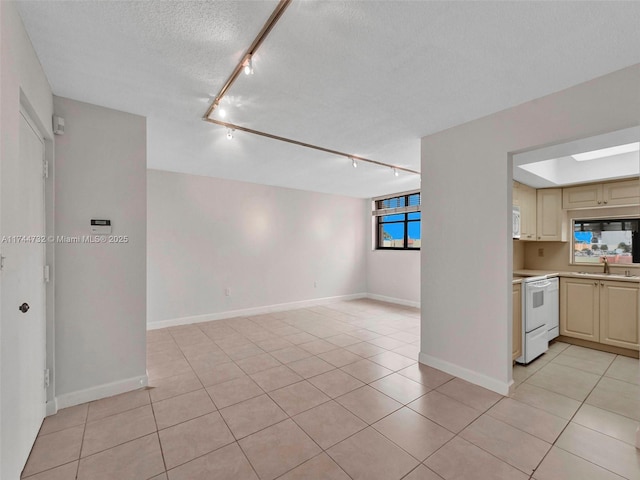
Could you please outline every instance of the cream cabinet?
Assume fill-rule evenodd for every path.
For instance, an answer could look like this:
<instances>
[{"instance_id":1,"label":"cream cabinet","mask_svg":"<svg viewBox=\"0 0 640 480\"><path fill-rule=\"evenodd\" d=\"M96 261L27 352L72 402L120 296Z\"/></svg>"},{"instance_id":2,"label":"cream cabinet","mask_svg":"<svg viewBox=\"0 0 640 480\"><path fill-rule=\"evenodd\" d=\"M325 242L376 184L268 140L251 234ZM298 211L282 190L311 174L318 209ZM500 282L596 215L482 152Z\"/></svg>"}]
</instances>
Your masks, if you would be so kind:
<instances>
[{"instance_id":1,"label":"cream cabinet","mask_svg":"<svg viewBox=\"0 0 640 480\"><path fill-rule=\"evenodd\" d=\"M537 190L537 200L536 217L537 221L536 232L536 241L554 241L567 242L567 217L566 213L562 208L562 189L558 188L552 188L550 189L541 189Z\"/></svg>"},{"instance_id":2,"label":"cream cabinet","mask_svg":"<svg viewBox=\"0 0 640 480\"><path fill-rule=\"evenodd\" d=\"M563 209L572 209L589 208L609 206L615 206L636 205L640 204L640 179L627 180L615 182L591 184L565 188L563 190L563 194L562 205Z\"/></svg>"},{"instance_id":3,"label":"cream cabinet","mask_svg":"<svg viewBox=\"0 0 640 480\"><path fill-rule=\"evenodd\" d=\"M599 324L599 281L588 279L560 278L560 334L591 341L598 342L600 333Z\"/></svg>"},{"instance_id":4,"label":"cream cabinet","mask_svg":"<svg viewBox=\"0 0 640 480\"><path fill-rule=\"evenodd\" d=\"M635 205L640 204L640 180L636 179L627 181L608 183L603 184L603 204L610 206Z\"/></svg>"},{"instance_id":5,"label":"cream cabinet","mask_svg":"<svg viewBox=\"0 0 640 480\"><path fill-rule=\"evenodd\" d=\"M572 209L596 207L602 204L602 184L591 184L565 188L563 190L563 209Z\"/></svg>"},{"instance_id":6,"label":"cream cabinet","mask_svg":"<svg viewBox=\"0 0 640 480\"><path fill-rule=\"evenodd\" d=\"M513 320L512 343L512 360L514 360L522 355L522 314L521 291L521 284L513 284Z\"/></svg>"},{"instance_id":7,"label":"cream cabinet","mask_svg":"<svg viewBox=\"0 0 640 480\"><path fill-rule=\"evenodd\" d=\"M561 278L560 287L560 334L567 336L629 349L640 350L639 326L640 318L640 287L639 283L618 281L581 278Z\"/></svg>"},{"instance_id":8,"label":"cream cabinet","mask_svg":"<svg viewBox=\"0 0 640 480\"><path fill-rule=\"evenodd\" d=\"M537 202L536 191L534 188L521 184L519 188L519 200L521 220L521 240L536 240L537 216Z\"/></svg>"},{"instance_id":9,"label":"cream cabinet","mask_svg":"<svg viewBox=\"0 0 640 480\"><path fill-rule=\"evenodd\" d=\"M630 282L600 281L600 343L637 350L640 343L638 327L640 316L640 285Z\"/></svg>"}]
</instances>

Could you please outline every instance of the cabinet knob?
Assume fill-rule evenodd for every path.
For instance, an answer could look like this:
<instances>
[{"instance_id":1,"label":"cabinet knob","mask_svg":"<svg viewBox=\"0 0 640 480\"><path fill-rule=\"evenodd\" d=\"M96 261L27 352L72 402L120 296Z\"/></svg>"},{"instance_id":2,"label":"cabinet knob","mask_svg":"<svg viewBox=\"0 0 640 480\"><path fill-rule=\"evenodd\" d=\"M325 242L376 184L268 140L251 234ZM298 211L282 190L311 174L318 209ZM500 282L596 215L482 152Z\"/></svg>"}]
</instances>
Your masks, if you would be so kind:
<instances>
[{"instance_id":1,"label":"cabinet knob","mask_svg":"<svg viewBox=\"0 0 640 480\"><path fill-rule=\"evenodd\" d=\"M602 287L604 285L603 282L600 282L600 286Z\"/></svg>"},{"instance_id":2,"label":"cabinet knob","mask_svg":"<svg viewBox=\"0 0 640 480\"><path fill-rule=\"evenodd\" d=\"M603 202L599 201L596 203L600 204Z\"/></svg>"},{"instance_id":3,"label":"cabinet knob","mask_svg":"<svg viewBox=\"0 0 640 480\"><path fill-rule=\"evenodd\" d=\"M598 286L598 282L596 280L594 283L594 286Z\"/></svg>"},{"instance_id":4,"label":"cabinet knob","mask_svg":"<svg viewBox=\"0 0 640 480\"><path fill-rule=\"evenodd\" d=\"M604 203L605 204L607 204L609 202L605 200Z\"/></svg>"}]
</instances>

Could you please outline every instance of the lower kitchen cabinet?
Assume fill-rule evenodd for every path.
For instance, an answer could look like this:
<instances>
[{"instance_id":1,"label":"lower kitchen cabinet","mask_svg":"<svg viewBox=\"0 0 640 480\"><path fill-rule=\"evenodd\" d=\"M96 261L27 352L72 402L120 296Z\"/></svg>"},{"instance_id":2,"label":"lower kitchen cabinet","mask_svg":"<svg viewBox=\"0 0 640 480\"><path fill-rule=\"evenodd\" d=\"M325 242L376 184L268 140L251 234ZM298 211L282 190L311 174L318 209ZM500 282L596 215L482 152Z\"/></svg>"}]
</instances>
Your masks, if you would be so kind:
<instances>
[{"instance_id":1,"label":"lower kitchen cabinet","mask_svg":"<svg viewBox=\"0 0 640 480\"><path fill-rule=\"evenodd\" d=\"M629 282L601 281L600 292L600 342L606 344L625 348L638 350L639 342L638 320L640 316L640 285Z\"/></svg>"},{"instance_id":2,"label":"lower kitchen cabinet","mask_svg":"<svg viewBox=\"0 0 640 480\"><path fill-rule=\"evenodd\" d=\"M599 281L590 279L560 278L560 334L567 336L595 342L599 342Z\"/></svg>"},{"instance_id":3,"label":"lower kitchen cabinet","mask_svg":"<svg viewBox=\"0 0 640 480\"><path fill-rule=\"evenodd\" d=\"M522 355L522 312L521 289L521 284L513 284L513 321L512 344L512 360L514 360Z\"/></svg>"},{"instance_id":4,"label":"lower kitchen cabinet","mask_svg":"<svg viewBox=\"0 0 640 480\"><path fill-rule=\"evenodd\" d=\"M640 316L640 285L630 282L576 278L561 278L560 285L560 334L566 336L634 350L639 350L640 341L638 327Z\"/></svg>"}]
</instances>

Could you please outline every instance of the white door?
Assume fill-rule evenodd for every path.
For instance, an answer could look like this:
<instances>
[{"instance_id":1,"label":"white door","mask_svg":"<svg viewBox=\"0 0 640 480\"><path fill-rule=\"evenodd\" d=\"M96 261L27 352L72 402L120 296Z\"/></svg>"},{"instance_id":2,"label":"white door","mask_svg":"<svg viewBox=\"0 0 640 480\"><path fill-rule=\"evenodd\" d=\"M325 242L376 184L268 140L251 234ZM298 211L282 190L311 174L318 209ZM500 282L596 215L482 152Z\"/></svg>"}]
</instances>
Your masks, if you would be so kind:
<instances>
[{"instance_id":1,"label":"white door","mask_svg":"<svg viewBox=\"0 0 640 480\"><path fill-rule=\"evenodd\" d=\"M45 414L46 395L44 383L44 371L46 363L45 289L44 280L45 246L42 239L45 234L43 161L44 157L44 144L41 137L26 115L21 112L19 134L19 154L17 163L3 158L1 177L1 214L2 242L0 250L3 257L1 289L1 354L0 369L2 391L1 406L2 436L0 462L2 466L0 476L3 480L17 478L24 466Z\"/></svg>"}]
</instances>

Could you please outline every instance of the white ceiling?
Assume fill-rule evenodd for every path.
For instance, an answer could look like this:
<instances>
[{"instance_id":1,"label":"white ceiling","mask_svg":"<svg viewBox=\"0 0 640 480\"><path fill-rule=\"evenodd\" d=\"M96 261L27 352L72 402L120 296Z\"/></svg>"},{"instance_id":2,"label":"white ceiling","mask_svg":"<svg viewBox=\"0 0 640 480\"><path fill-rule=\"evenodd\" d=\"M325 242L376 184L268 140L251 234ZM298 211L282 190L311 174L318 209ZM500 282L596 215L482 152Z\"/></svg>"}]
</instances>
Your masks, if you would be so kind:
<instances>
[{"instance_id":1,"label":"white ceiling","mask_svg":"<svg viewBox=\"0 0 640 480\"><path fill-rule=\"evenodd\" d=\"M640 62L640 2L465 2L387 1L375 2L294 0L254 58L255 75L240 77L225 100L228 121L297 140L419 170L421 137ZM251 2L99 1L20 1L19 9L55 94L148 116L148 167L359 197L367 197L419 188L419 176L402 173L396 179L388 169L363 164L355 170L346 159L240 132L229 142L224 128L202 122L209 94L216 94L277 3L273 0Z\"/></svg>"},{"instance_id":2,"label":"white ceiling","mask_svg":"<svg viewBox=\"0 0 640 480\"><path fill-rule=\"evenodd\" d=\"M572 155L628 144L640 141L640 127L633 127L625 129L537 149L513 155L513 179L536 188L553 187L600 181L640 176L640 152L637 151L609 156L586 161L577 161Z\"/></svg>"}]
</instances>

